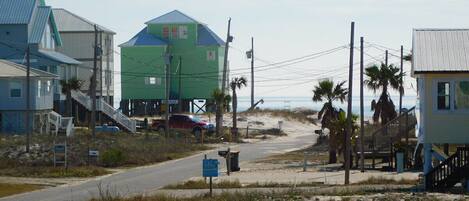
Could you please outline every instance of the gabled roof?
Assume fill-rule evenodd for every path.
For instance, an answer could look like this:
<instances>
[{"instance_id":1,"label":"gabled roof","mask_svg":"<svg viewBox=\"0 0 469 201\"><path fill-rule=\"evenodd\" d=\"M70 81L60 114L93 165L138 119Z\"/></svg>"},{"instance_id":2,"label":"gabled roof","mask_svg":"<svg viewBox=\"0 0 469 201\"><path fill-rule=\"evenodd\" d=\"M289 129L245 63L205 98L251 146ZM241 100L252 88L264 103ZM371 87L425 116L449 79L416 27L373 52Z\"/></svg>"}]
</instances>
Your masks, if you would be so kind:
<instances>
[{"instance_id":1,"label":"gabled roof","mask_svg":"<svg viewBox=\"0 0 469 201\"><path fill-rule=\"evenodd\" d=\"M6 77L10 78L13 77L26 77L26 75L27 67L16 63L5 60L0 60L0 69L2 69L2 73L0 73L0 78L4 78ZM43 71L34 68L30 68L30 76L33 77L47 77L54 78L58 77L57 75Z\"/></svg>"},{"instance_id":2,"label":"gabled roof","mask_svg":"<svg viewBox=\"0 0 469 201\"><path fill-rule=\"evenodd\" d=\"M197 45L218 45L222 46L226 43L211 30L205 25L201 24L199 24L198 27L198 34Z\"/></svg>"},{"instance_id":3,"label":"gabled roof","mask_svg":"<svg viewBox=\"0 0 469 201\"><path fill-rule=\"evenodd\" d=\"M173 10L175 11L172 11L163 15L153 19L145 23L146 24L182 24L195 23L199 23L198 21L177 10Z\"/></svg>"},{"instance_id":4,"label":"gabled roof","mask_svg":"<svg viewBox=\"0 0 469 201\"><path fill-rule=\"evenodd\" d=\"M61 53L55 51L51 51L40 49L38 51L41 57L51 60L51 61L63 64L77 65L82 63L68 56Z\"/></svg>"},{"instance_id":5,"label":"gabled roof","mask_svg":"<svg viewBox=\"0 0 469 201\"><path fill-rule=\"evenodd\" d=\"M36 0L0 0L0 24L27 24L30 22L33 12L34 8L36 4Z\"/></svg>"},{"instance_id":6,"label":"gabled roof","mask_svg":"<svg viewBox=\"0 0 469 201\"><path fill-rule=\"evenodd\" d=\"M146 27L140 31L140 32L127 42L120 45L120 47L124 47L141 46L158 46L167 45L169 44L165 41L149 33L148 32L147 27Z\"/></svg>"},{"instance_id":7,"label":"gabled roof","mask_svg":"<svg viewBox=\"0 0 469 201\"><path fill-rule=\"evenodd\" d=\"M44 32L44 30L50 18L51 11L51 7L45 6L41 6L37 9L35 17L29 37L29 43L40 43Z\"/></svg>"},{"instance_id":8,"label":"gabled roof","mask_svg":"<svg viewBox=\"0 0 469 201\"><path fill-rule=\"evenodd\" d=\"M442 72L469 72L469 29L414 29L413 34L413 45L412 72L415 74L421 73Z\"/></svg>"},{"instance_id":9,"label":"gabled roof","mask_svg":"<svg viewBox=\"0 0 469 201\"><path fill-rule=\"evenodd\" d=\"M57 24L57 25L59 32L94 32L94 25L97 23L94 23L65 9L61 8L54 8L53 11ZM99 30L106 32L106 33L115 34L115 32L105 27L98 25L97 25Z\"/></svg>"}]
</instances>

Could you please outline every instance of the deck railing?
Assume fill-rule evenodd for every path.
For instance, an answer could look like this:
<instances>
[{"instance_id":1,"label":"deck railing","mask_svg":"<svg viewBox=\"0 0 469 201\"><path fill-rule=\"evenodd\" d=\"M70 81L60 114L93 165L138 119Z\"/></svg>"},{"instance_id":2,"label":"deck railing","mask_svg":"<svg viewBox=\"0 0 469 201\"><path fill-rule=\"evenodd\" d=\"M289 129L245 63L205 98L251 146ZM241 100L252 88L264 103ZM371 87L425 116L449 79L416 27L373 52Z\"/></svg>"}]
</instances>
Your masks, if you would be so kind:
<instances>
[{"instance_id":1,"label":"deck railing","mask_svg":"<svg viewBox=\"0 0 469 201\"><path fill-rule=\"evenodd\" d=\"M129 131L133 133L137 132L136 131L136 121L131 119L125 115L119 110L112 107L112 106L101 99L97 99L96 102L96 111L100 111L112 119L117 123ZM92 100L90 97L83 93L79 91L73 91L72 93L72 97L87 109L90 110L92 109Z\"/></svg>"},{"instance_id":2,"label":"deck railing","mask_svg":"<svg viewBox=\"0 0 469 201\"><path fill-rule=\"evenodd\" d=\"M442 162L437 166L433 168L430 172L425 175L425 180L427 190L443 190L450 187L454 186L456 183L469 176L469 147L458 147L456 153L450 156L449 158Z\"/></svg>"}]
</instances>

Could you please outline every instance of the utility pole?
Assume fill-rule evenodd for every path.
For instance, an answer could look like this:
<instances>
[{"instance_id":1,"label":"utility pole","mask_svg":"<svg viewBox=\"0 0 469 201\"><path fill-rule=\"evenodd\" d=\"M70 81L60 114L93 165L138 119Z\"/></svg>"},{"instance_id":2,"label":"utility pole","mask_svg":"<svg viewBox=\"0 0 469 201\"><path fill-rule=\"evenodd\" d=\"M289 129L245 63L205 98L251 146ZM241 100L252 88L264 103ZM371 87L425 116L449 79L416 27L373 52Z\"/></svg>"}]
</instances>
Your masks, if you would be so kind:
<instances>
[{"instance_id":1,"label":"utility pole","mask_svg":"<svg viewBox=\"0 0 469 201\"><path fill-rule=\"evenodd\" d=\"M385 50L385 65L388 66L388 50Z\"/></svg>"},{"instance_id":2,"label":"utility pole","mask_svg":"<svg viewBox=\"0 0 469 201\"><path fill-rule=\"evenodd\" d=\"M399 114L403 113L402 112L402 106L403 90L403 64L404 58L403 51L403 47L401 44L400 57L401 57L400 60L400 76L401 74L400 81L400 86L399 93L400 91L399 108Z\"/></svg>"},{"instance_id":3,"label":"utility pole","mask_svg":"<svg viewBox=\"0 0 469 201\"><path fill-rule=\"evenodd\" d=\"M92 108L90 120L90 129L92 129L92 137L94 138L96 137L96 133L95 129L96 125L96 100L97 76L97 72L98 52L98 30L97 25L94 25L94 35L95 39L94 46L94 56L93 69L93 73L91 81L91 88Z\"/></svg>"},{"instance_id":4,"label":"utility pole","mask_svg":"<svg viewBox=\"0 0 469 201\"><path fill-rule=\"evenodd\" d=\"M353 21L351 24L350 52L349 69L349 76L348 97L347 119L347 126L345 148L345 185L348 185L350 181L350 169L351 155L350 157L351 149L351 141L350 137L352 132L352 101L353 73L353 69L354 37L354 32L355 24Z\"/></svg>"},{"instance_id":5,"label":"utility pole","mask_svg":"<svg viewBox=\"0 0 469 201\"><path fill-rule=\"evenodd\" d=\"M252 36L251 41L251 108L255 107L254 106L254 39Z\"/></svg>"},{"instance_id":6,"label":"utility pole","mask_svg":"<svg viewBox=\"0 0 469 201\"><path fill-rule=\"evenodd\" d=\"M103 100L103 64L102 53L102 49L101 49L100 50L99 62L100 74L99 72L100 78L99 77L100 87L100 97L99 99L101 103ZM99 45L100 49L102 46L102 33L103 33L100 29L99 36ZM102 112L100 112L99 115L99 120L101 126L102 124Z\"/></svg>"},{"instance_id":7,"label":"utility pole","mask_svg":"<svg viewBox=\"0 0 469 201\"><path fill-rule=\"evenodd\" d=\"M169 105L170 87L170 71L171 59L171 55L168 53L166 53L165 58L165 62L166 66L165 71L165 101L166 99L165 107L166 105L165 112L165 136L168 137L169 137L169 131L170 127L169 122Z\"/></svg>"},{"instance_id":8,"label":"utility pole","mask_svg":"<svg viewBox=\"0 0 469 201\"><path fill-rule=\"evenodd\" d=\"M222 83L222 94L225 94L226 91L227 77L228 60L229 46L230 42L232 42L233 38L230 33L231 22L231 18L229 18L228 23L228 27L227 36L225 44L225 51L223 68ZM218 104L217 102L216 117L216 133L217 135L221 135L223 126L222 127L223 121L223 113L224 107L223 108L223 103Z\"/></svg>"},{"instance_id":9,"label":"utility pole","mask_svg":"<svg viewBox=\"0 0 469 201\"><path fill-rule=\"evenodd\" d=\"M179 78L178 91L178 103L179 107L178 108L178 112L181 113L182 111L182 81L181 74L182 76L182 58L180 55L179 59L179 63L178 74Z\"/></svg>"},{"instance_id":10,"label":"utility pole","mask_svg":"<svg viewBox=\"0 0 469 201\"><path fill-rule=\"evenodd\" d=\"M360 160L361 172L365 172L364 163L364 83L363 85L364 79L364 47L363 42L364 44L364 39L362 36L360 39L360 154Z\"/></svg>"},{"instance_id":11,"label":"utility pole","mask_svg":"<svg viewBox=\"0 0 469 201\"><path fill-rule=\"evenodd\" d=\"M112 56L111 49L111 42L109 34L107 34L106 39L106 71L105 75L106 79L106 100L109 104L113 105L113 103L111 103L109 90L110 92L111 78L112 73L110 70L110 57Z\"/></svg>"},{"instance_id":12,"label":"utility pole","mask_svg":"<svg viewBox=\"0 0 469 201\"><path fill-rule=\"evenodd\" d=\"M222 93L225 93L226 86L227 72L228 59L229 47L230 42L232 42L233 38L230 33L231 22L231 18L229 18L228 23L228 27L227 36L225 44L225 51L223 68L222 83Z\"/></svg>"},{"instance_id":13,"label":"utility pole","mask_svg":"<svg viewBox=\"0 0 469 201\"><path fill-rule=\"evenodd\" d=\"M31 132L30 125L31 125L30 120L31 122L30 115L31 111L30 100L30 93L31 89L30 82L31 81L30 76L30 72L31 68L30 63L30 48L29 43L27 47L26 58L27 62L26 81L26 127L26 152L29 153L30 151Z\"/></svg>"}]
</instances>

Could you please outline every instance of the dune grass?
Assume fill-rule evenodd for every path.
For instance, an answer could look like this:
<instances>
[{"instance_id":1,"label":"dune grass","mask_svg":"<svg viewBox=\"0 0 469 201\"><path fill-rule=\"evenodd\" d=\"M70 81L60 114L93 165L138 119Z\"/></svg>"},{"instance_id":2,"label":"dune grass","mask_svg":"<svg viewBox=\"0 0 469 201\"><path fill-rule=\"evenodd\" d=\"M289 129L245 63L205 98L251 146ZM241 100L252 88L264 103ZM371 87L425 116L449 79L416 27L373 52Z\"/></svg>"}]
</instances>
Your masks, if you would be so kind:
<instances>
[{"instance_id":1,"label":"dune grass","mask_svg":"<svg viewBox=\"0 0 469 201\"><path fill-rule=\"evenodd\" d=\"M420 182L418 180L414 179L404 179L406 178L396 179L387 178L379 176L377 177L371 177L366 180L355 183L355 184L360 185L373 185L380 184L399 185L416 185Z\"/></svg>"},{"instance_id":2,"label":"dune grass","mask_svg":"<svg viewBox=\"0 0 469 201\"><path fill-rule=\"evenodd\" d=\"M0 169L0 176L20 177L43 178L60 178L75 177L79 178L100 176L111 173L111 172L101 167L90 166L78 167L71 167L67 169L60 167L34 167L20 166L20 167Z\"/></svg>"},{"instance_id":3,"label":"dune grass","mask_svg":"<svg viewBox=\"0 0 469 201\"><path fill-rule=\"evenodd\" d=\"M10 184L0 183L0 198L16 194L38 190L43 188L44 187L39 185L25 184Z\"/></svg>"}]
</instances>

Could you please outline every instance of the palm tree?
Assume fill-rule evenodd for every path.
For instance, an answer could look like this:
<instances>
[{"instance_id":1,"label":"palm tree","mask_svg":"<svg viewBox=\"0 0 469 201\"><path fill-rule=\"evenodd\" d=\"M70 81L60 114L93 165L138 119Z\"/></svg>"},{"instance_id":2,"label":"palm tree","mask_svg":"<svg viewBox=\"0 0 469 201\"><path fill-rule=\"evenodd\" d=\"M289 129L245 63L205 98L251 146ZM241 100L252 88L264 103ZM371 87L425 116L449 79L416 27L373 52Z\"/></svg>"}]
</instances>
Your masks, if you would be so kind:
<instances>
[{"instance_id":1,"label":"palm tree","mask_svg":"<svg viewBox=\"0 0 469 201\"><path fill-rule=\"evenodd\" d=\"M72 94L71 96L72 91L79 90L82 86L83 82L82 81L77 79L78 78L72 78L68 80L60 80L61 90L62 93L66 95L66 114L67 116L71 116L72 114Z\"/></svg>"},{"instance_id":2,"label":"palm tree","mask_svg":"<svg viewBox=\"0 0 469 201\"><path fill-rule=\"evenodd\" d=\"M221 136L223 131L222 128L223 121L222 116L223 118L223 112L226 108L225 104L227 100L228 97L226 96L224 92L223 92L219 89L215 89L212 93L212 98L214 99L216 108L216 134L217 136Z\"/></svg>"},{"instance_id":3,"label":"palm tree","mask_svg":"<svg viewBox=\"0 0 469 201\"><path fill-rule=\"evenodd\" d=\"M400 84L404 75L400 73L400 69L392 65L388 65L388 66L381 62L381 66L375 65L366 68L365 73L368 78L365 80L365 84L376 93L377 90L381 89L382 91L380 96L378 100L373 100L371 104L371 108L374 112L373 117L373 121L378 122L380 118L382 126L397 116L397 113L395 109L395 106L389 94L388 89L389 88L401 91L403 95L403 89Z\"/></svg>"},{"instance_id":4,"label":"palm tree","mask_svg":"<svg viewBox=\"0 0 469 201\"><path fill-rule=\"evenodd\" d=\"M329 139L329 163L337 163L337 139L335 139L334 135L331 135L332 131L332 126L331 124L333 120L337 119L339 114L339 110L333 106L333 102L336 101L344 102L348 93L347 88L343 88L343 86L346 82L344 81L335 85L332 80L325 80L320 82L315 87L313 91L314 94L312 100L315 102L319 102L326 101L321 109L318 114L318 119L321 119L322 129L328 128L330 132Z\"/></svg>"},{"instance_id":5,"label":"palm tree","mask_svg":"<svg viewBox=\"0 0 469 201\"><path fill-rule=\"evenodd\" d=\"M233 118L233 128L236 132L237 128L237 96L236 89L240 89L244 86L247 86L247 79L244 77L235 77L230 83L230 84L232 91L232 96L233 102L232 100ZM235 139L238 140L238 134L236 133Z\"/></svg>"},{"instance_id":6,"label":"palm tree","mask_svg":"<svg viewBox=\"0 0 469 201\"><path fill-rule=\"evenodd\" d=\"M346 134L348 126L348 121L346 112L342 110L340 110L338 114L337 119L332 120L331 123L330 134L334 140L333 143L336 143L336 147L338 152L343 154L344 160L345 162L345 150ZM357 115L352 114L352 134L351 132L350 137L353 145L354 143L354 139L357 139L354 135L358 129L359 128L357 124L356 124L358 117ZM351 165L353 160L351 160L350 159ZM330 140L330 144L331 142L333 140Z\"/></svg>"}]
</instances>

